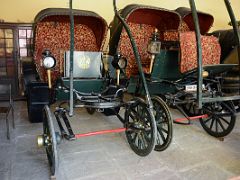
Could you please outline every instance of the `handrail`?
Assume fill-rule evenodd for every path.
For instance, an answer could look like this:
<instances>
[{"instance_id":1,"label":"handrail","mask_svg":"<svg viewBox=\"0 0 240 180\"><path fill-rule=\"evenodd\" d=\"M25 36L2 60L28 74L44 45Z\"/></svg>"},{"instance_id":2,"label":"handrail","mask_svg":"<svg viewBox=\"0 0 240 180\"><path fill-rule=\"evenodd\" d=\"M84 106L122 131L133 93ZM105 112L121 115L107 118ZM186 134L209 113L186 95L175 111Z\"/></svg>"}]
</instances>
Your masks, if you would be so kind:
<instances>
[{"instance_id":1,"label":"handrail","mask_svg":"<svg viewBox=\"0 0 240 180\"><path fill-rule=\"evenodd\" d=\"M70 76L70 93L69 110L69 116L73 116L73 105L74 107L73 102L73 59L74 53L73 55L74 51L74 19L72 9L72 0L69 0L69 5L70 21L70 68L69 72Z\"/></svg>"},{"instance_id":2,"label":"handrail","mask_svg":"<svg viewBox=\"0 0 240 180\"><path fill-rule=\"evenodd\" d=\"M203 81L202 72L203 68L202 67L202 54L201 37L199 23L196 7L194 0L189 0L190 5L193 17L195 29L196 38L197 46L197 53L198 71L198 75L197 92L197 102L198 108L202 109L202 85Z\"/></svg>"}]
</instances>

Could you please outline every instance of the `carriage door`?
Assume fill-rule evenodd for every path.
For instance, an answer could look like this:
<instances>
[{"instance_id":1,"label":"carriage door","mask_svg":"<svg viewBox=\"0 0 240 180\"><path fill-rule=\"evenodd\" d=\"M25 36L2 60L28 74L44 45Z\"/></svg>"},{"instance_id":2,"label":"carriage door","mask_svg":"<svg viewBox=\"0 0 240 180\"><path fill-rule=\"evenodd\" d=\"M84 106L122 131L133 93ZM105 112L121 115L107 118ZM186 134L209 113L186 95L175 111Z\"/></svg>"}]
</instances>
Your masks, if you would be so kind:
<instances>
[{"instance_id":1,"label":"carriage door","mask_svg":"<svg viewBox=\"0 0 240 180\"><path fill-rule=\"evenodd\" d=\"M20 97L20 89L19 84L20 74L19 69L20 71L20 59L26 57L31 56L31 54L29 50L28 52L29 47L28 47L31 42L30 41L32 37L31 32L32 34L31 28L28 32L29 27L21 26L19 24L15 23L1 23L0 26L0 84L3 83L11 83L12 85L12 90L13 94L16 98ZM0 85L0 91L3 90Z\"/></svg>"}]
</instances>

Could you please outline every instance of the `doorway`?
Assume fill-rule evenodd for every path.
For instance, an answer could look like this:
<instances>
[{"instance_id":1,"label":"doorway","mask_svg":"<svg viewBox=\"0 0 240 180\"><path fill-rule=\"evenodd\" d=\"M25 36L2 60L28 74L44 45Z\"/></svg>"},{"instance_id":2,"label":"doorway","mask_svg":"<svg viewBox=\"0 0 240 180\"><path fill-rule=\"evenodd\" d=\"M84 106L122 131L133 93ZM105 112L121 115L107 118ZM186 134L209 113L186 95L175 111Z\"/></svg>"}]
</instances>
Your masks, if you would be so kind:
<instances>
[{"instance_id":1,"label":"doorway","mask_svg":"<svg viewBox=\"0 0 240 180\"><path fill-rule=\"evenodd\" d=\"M21 75L21 61L24 60L31 60L33 56L32 49L32 44L33 39L32 30L32 24L7 23L0 23L0 83L11 83L12 87L12 93L16 99L21 97L21 81L20 83Z\"/></svg>"}]
</instances>

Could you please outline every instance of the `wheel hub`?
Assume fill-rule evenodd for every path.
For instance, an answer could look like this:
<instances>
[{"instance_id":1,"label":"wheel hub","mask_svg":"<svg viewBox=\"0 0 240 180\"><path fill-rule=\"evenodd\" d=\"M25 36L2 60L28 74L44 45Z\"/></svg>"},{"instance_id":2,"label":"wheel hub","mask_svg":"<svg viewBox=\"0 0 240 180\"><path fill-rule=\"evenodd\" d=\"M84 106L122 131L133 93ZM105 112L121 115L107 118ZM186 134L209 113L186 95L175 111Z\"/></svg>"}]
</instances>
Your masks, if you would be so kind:
<instances>
[{"instance_id":1,"label":"wheel hub","mask_svg":"<svg viewBox=\"0 0 240 180\"><path fill-rule=\"evenodd\" d=\"M132 129L140 130L144 130L145 128L144 124L141 122L135 122L130 125L130 127L134 128Z\"/></svg>"},{"instance_id":2,"label":"wheel hub","mask_svg":"<svg viewBox=\"0 0 240 180\"><path fill-rule=\"evenodd\" d=\"M39 135L37 138L37 143L38 147L42 147L45 146L46 147L52 145L51 138L47 135L46 135L42 134L44 135Z\"/></svg>"}]
</instances>

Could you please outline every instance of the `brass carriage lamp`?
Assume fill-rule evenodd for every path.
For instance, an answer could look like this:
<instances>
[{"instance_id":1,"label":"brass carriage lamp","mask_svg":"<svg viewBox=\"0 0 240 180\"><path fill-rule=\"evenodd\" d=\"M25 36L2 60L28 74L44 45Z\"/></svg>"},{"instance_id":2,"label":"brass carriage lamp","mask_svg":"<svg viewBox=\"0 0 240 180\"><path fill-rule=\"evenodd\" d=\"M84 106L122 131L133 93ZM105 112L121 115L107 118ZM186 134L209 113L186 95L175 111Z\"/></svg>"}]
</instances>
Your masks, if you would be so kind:
<instances>
[{"instance_id":1,"label":"brass carriage lamp","mask_svg":"<svg viewBox=\"0 0 240 180\"><path fill-rule=\"evenodd\" d=\"M52 56L50 51L48 50L44 50L42 54L42 63L43 67L47 70L48 84L48 85L50 89L52 88L51 77L51 69L53 69L56 65L56 58L55 60L54 56Z\"/></svg>"},{"instance_id":2,"label":"brass carriage lamp","mask_svg":"<svg viewBox=\"0 0 240 180\"><path fill-rule=\"evenodd\" d=\"M120 54L116 54L114 57L113 62L112 60L112 65L116 70L117 81L117 85L119 85L120 77L120 70L122 70L126 68L127 66L127 59Z\"/></svg>"},{"instance_id":3,"label":"brass carriage lamp","mask_svg":"<svg viewBox=\"0 0 240 180\"><path fill-rule=\"evenodd\" d=\"M152 37L150 41L149 40L148 48L148 52L151 54L151 58L149 70L149 74L151 74L154 62L154 61L156 54L159 54L161 50L161 43L159 39L160 39L159 36L158 29L156 28L152 35Z\"/></svg>"}]
</instances>

